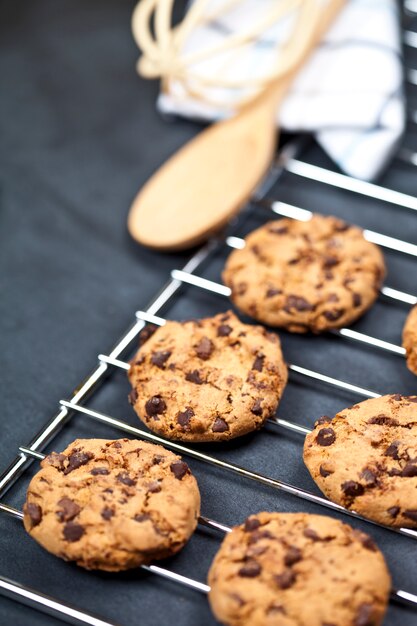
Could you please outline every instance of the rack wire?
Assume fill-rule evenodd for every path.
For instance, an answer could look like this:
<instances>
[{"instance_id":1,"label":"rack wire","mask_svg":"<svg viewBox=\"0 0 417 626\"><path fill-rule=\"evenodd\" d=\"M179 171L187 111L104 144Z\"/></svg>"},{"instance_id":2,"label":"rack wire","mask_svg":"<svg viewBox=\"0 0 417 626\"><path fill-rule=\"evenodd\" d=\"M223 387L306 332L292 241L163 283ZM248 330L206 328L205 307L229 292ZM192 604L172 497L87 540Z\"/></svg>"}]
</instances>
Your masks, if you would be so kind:
<instances>
[{"instance_id":1,"label":"rack wire","mask_svg":"<svg viewBox=\"0 0 417 626\"><path fill-rule=\"evenodd\" d=\"M289 483L259 473L184 445L163 439L114 417L87 407L86 402L116 370L129 370L129 365L123 358L132 348L146 323L163 325L166 319L157 315L181 294L182 287L186 284L224 298L230 297L230 289L219 283L200 276L198 272L218 251L244 247L244 240L232 234L233 228L228 233L209 242L196 252L182 269L173 270L169 280L144 311L137 311L133 322L108 354L99 354L97 366L71 395L69 400L61 400L57 411L26 446L21 445L13 463L0 474L0 511L21 522L23 513L5 501L6 494L25 473L34 459L43 459L43 452L70 419L78 415L99 423L108 425L118 431L156 443L230 473L284 492L296 498L314 503L331 510L405 537L413 541L417 539L417 531L406 528L393 529L363 518L353 510L349 510L322 497ZM306 162L298 158L305 145L305 140L298 138L282 148L268 179L254 197L250 207L252 211L265 211L268 218L272 214L305 221L311 219L312 211L266 197L270 188L284 172L327 186L362 195L412 211L417 211L417 198L376 184L364 182ZM88 624L92 626L115 626L115 623L70 605L63 600L48 596L19 583L0 576L0 594L59 618L71 624ZM294 363L289 363L290 383L297 377L302 377L367 398L379 397L380 393L330 376ZM380 352L406 357L402 347L373 336L344 328L332 331L329 335L371 347ZM365 239L410 258L417 258L417 245L375 231L364 230ZM147 571L205 594L210 590L207 584L156 565L141 566ZM401 305L410 306L417 304L417 297L385 284L379 296ZM304 436L311 431L306 426L276 416L268 420L268 426L285 430ZM391 600L417 608L417 595L401 589L393 589ZM210 528L222 535L231 529L221 522L200 516L199 526ZM417 165L417 153L400 149L397 156L411 165ZM404 45L417 48L417 33L409 29L404 34ZM410 0L404 4L406 12L413 17L417 14L417 2ZM411 84L417 84L417 70L409 67L406 77ZM411 111L410 121L417 124L417 111Z\"/></svg>"}]
</instances>

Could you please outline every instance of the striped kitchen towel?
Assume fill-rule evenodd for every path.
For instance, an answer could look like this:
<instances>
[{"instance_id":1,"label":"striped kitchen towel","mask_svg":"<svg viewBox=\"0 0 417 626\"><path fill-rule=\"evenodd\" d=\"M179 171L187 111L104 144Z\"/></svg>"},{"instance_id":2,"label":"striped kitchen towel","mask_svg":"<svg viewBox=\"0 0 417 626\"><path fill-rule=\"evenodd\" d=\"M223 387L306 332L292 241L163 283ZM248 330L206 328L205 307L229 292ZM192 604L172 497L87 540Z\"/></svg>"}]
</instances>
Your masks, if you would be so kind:
<instances>
[{"instance_id":1,"label":"striped kitchen towel","mask_svg":"<svg viewBox=\"0 0 417 626\"><path fill-rule=\"evenodd\" d=\"M347 0L346 4L321 42L297 76L283 104L277 114L277 124L286 131L313 133L319 143L339 167L348 174L363 179L374 179L388 163L404 130L405 120L399 10L396 0ZM264 72L276 62L276 41L285 37L285 22L270 27L255 43L238 52L217 55L192 68L194 72L202 72L205 77L214 78L219 71L238 78L253 78L260 69ZM178 82L173 81L158 97L158 107L161 112L203 120L214 120L233 114L233 101L239 93L234 89L207 87L202 97L191 97ZM222 17L197 27L184 44L184 52L190 52L222 41L232 33L240 32L278 0L243 0ZM223 106L214 105L213 100L222 102Z\"/></svg>"}]
</instances>

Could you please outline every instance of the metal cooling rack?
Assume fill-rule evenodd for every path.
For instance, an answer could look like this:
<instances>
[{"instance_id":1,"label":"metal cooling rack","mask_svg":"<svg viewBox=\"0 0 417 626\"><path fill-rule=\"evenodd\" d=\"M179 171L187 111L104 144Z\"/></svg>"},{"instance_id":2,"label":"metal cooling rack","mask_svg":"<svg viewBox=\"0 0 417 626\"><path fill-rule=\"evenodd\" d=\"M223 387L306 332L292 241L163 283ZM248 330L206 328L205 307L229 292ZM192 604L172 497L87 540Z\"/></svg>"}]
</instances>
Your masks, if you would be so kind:
<instances>
[{"instance_id":1,"label":"metal cooling rack","mask_svg":"<svg viewBox=\"0 0 417 626\"><path fill-rule=\"evenodd\" d=\"M5 502L5 495L24 474L33 460L44 458L42 452L74 415L78 414L96 422L109 425L118 431L162 445L170 449L223 470L292 495L296 498L312 502L338 513L349 516L413 540L417 540L417 531L405 528L395 529L367 520L356 513L304 489L193 449L161 438L118 419L87 407L84 402L103 384L110 374L118 369L129 370L129 365L122 357L134 349L138 335L147 322L163 326L165 319L156 315L178 297L184 284L212 293L217 297L226 298L230 296L229 288L198 275L197 271L221 249L244 247L244 240L233 235L239 223L237 219L227 234L204 245L186 264L181 270L173 270L170 279L144 311L136 311L134 322L121 337L108 355L99 354L97 366L72 394L70 401L61 400L59 409L28 444L20 447L15 460L0 476L0 511L22 521L23 513ZM251 211L264 211L268 220L272 214L306 221L311 218L311 212L303 208L267 198L268 189L276 182L284 171L305 179L332 186L417 212L417 198L385 187L361 181L297 159L305 144L305 140L297 139L282 147L270 175L251 203ZM93 626L116 626L113 623L4 577L0 576L0 594L73 624L89 624ZM299 364L289 363L290 382L296 377L303 377L368 398L379 397L379 393L304 367ZM343 327L330 333L337 338L370 346L379 351L395 354L404 360L405 352L402 347L372 336ZM364 230L365 239L387 249L417 259L417 245L373 231ZM205 594L210 588L204 583L155 565L143 567L143 569ZM385 285L381 290L380 297L405 305L417 305L417 297ZM274 427L304 435L311 431L304 426L275 416L267 421ZM391 594L392 601L405 603L417 609L417 595L404 590L394 589ZM231 531L228 526L206 517L200 517L199 525L211 528L223 534ZM413 167L417 165L417 153L401 147L395 157ZM404 44L417 49L417 32L405 30ZM405 15L417 16L417 1L410 0L404 4ZM417 69L409 68L405 74L410 84L417 85ZM417 124L417 110L411 112L409 118L411 123Z\"/></svg>"}]
</instances>

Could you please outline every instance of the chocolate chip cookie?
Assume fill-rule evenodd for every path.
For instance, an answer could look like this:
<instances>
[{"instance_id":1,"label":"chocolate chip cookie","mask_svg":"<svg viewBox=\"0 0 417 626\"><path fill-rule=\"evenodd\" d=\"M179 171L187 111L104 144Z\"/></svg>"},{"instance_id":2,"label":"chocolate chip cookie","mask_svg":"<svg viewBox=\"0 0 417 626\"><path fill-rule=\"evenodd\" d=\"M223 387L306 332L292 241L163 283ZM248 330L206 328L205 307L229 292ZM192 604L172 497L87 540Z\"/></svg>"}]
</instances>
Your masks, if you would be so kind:
<instances>
[{"instance_id":1,"label":"chocolate chip cookie","mask_svg":"<svg viewBox=\"0 0 417 626\"><path fill-rule=\"evenodd\" d=\"M417 396L402 396L398 394L364 401L340 412L334 418L323 416L317 421L311 434L306 436L304 448L304 460L314 480L320 488L331 500L357 512L373 521L392 526L417 527Z\"/></svg>"},{"instance_id":2,"label":"chocolate chip cookie","mask_svg":"<svg viewBox=\"0 0 417 626\"><path fill-rule=\"evenodd\" d=\"M73 442L60 454L52 453L41 462L41 469L30 482L24 507L24 525L29 534L49 552L88 569L115 571L128 569L175 554L185 545L195 529L200 508L200 498L197 482L181 458L161 447L142 441L125 439L112 441L97 439L80 439Z\"/></svg>"},{"instance_id":3,"label":"chocolate chip cookie","mask_svg":"<svg viewBox=\"0 0 417 626\"><path fill-rule=\"evenodd\" d=\"M211 588L209 600L215 616L224 624L233 626L380 626L385 612L390 589L390 577L382 554L369 536L337 520L327 517L302 513L269 513L263 512L249 517L244 524L236 527L226 536L209 572L208 581Z\"/></svg>"},{"instance_id":4,"label":"chocolate chip cookie","mask_svg":"<svg viewBox=\"0 0 417 626\"><path fill-rule=\"evenodd\" d=\"M292 332L320 332L350 324L361 316L375 302L385 274L384 260L379 248L365 240L361 229L349 225L334 217L327 217L316 214L307 222L285 219L269 222L246 237L246 246L242 249L233 251L227 261L223 275L224 283L231 288L233 301L239 309L258 320L269 325L285 328Z\"/></svg>"},{"instance_id":5,"label":"chocolate chip cookie","mask_svg":"<svg viewBox=\"0 0 417 626\"><path fill-rule=\"evenodd\" d=\"M199 442L204 441L220 441L240 436L261 427L267 418L273 415L283 392L287 379L287 369L284 363L279 340L276 334L268 333L263 327L242 324L231 311L211 318L181 322L169 321L150 336L148 331L143 344L132 362L128 374L132 387L129 399L140 418L152 431L171 439Z\"/></svg>"},{"instance_id":6,"label":"chocolate chip cookie","mask_svg":"<svg viewBox=\"0 0 417 626\"><path fill-rule=\"evenodd\" d=\"M411 310L407 318L403 329L402 344L406 351L407 365L410 371L417 375L417 306L414 306Z\"/></svg>"}]
</instances>

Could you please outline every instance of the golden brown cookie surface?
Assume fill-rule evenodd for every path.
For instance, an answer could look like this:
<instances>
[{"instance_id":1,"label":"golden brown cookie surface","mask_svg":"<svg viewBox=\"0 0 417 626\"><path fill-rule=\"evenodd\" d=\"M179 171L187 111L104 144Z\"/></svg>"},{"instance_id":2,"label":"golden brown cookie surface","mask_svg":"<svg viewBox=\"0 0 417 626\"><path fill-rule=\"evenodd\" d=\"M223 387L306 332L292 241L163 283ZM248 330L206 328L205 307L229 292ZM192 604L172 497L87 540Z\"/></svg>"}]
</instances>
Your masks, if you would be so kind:
<instances>
[{"instance_id":1,"label":"golden brown cookie surface","mask_svg":"<svg viewBox=\"0 0 417 626\"><path fill-rule=\"evenodd\" d=\"M417 375L417 304L411 310L407 318L403 329L402 344L406 351L407 365L411 372Z\"/></svg>"},{"instance_id":2,"label":"golden brown cookie surface","mask_svg":"<svg viewBox=\"0 0 417 626\"><path fill-rule=\"evenodd\" d=\"M350 324L361 316L373 303L377 296L385 274L384 260L378 247L364 239L362 230L333 217L327 217L316 214L307 222L285 219L269 222L246 236L246 245L243 249L233 251L227 260L223 276L224 283L231 288L233 301L239 309L258 320L269 325L286 328L293 332L305 332L310 330L316 333Z\"/></svg>"},{"instance_id":3,"label":"golden brown cookie surface","mask_svg":"<svg viewBox=\"0 0 417 626\"><path fill-rule=\"evenodd\" d=\"M156 331L142 346L132 362L128 375L133 389L130 398L136 412L151 430L171 439L194 441L214 441L230 439L250 432L262 426L266 419L274 414L287 380L287 370L283 360L279 339L276 334L266 332L262 327L242 324L233 313L229 312L211 318L182 322L168 322Z\"/></svg>"},{"instance_id":4,"label":"golden brown cookie surface","mask_svg":"<svg viewBox=\"0 0 417 626\"><path fill-rule=\"evenodd\" d=\"M259 513L248 518L244 524L235 528L226 537L212 564L208 579L211 588L209 599L215 616L223 623L229 626L353 626L380 626L385 612L390 588L390 578L383 556L369 536L329 517L299 513Z\"/></svg>"},{"instance_id":5,"label":"golden brown cookie surface","mask_svg":"<svg viewBox=\"0 0 417 626\"><path fill-rule=\"evenodd\" d=\"M305 439L304 460L314 480L325 495L333 501L356 511L365 517L387 525L395 526L417 527L417 396L402 396L397 394L364 401L340 412L333 418L324 416L317 421L314 430Z\"/></svg>"},{"instance_id":6,"label":"golden brown cookie surface","mask_svg":"<svg viewBox=\"0 0 417 626\"><path fill-rule=\"evenodd\" d=\"M79 439L70 444L61 454L53 453L41 461L41 469L33 478L29 486L24 511L24 527L34 539L50 552L67 560L74 561L85 568L115 571L127 569L174 554L182 548L195 529L200 509L200 498L197 483L186 464L176 455L162 447L142 441L125 439L112 441L97 439Z\"/></svg>"}]
</instances>

